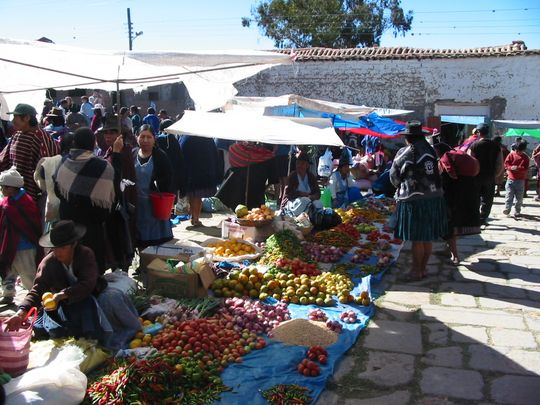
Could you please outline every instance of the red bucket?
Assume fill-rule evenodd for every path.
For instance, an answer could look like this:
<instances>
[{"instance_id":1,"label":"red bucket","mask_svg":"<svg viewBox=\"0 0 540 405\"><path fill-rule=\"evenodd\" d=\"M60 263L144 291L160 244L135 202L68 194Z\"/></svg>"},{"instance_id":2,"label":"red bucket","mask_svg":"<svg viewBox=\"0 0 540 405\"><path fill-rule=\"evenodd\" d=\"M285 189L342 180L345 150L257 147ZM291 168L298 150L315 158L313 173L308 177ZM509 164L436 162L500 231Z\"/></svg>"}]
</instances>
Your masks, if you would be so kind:
<instances>
[{"instance_id":1,"label":"red bucket","mask_svg":"<svg viewBox=\"0 0 540 405\"><path fill-rule=\"evenodd\" d=\"M149 194L151 203L153 214L156 219L162 220L166 220L170 219L171 213L174 203L175 198L175 194L163 192L164 193L153 192Z\"/></svg>"}]
</instances>

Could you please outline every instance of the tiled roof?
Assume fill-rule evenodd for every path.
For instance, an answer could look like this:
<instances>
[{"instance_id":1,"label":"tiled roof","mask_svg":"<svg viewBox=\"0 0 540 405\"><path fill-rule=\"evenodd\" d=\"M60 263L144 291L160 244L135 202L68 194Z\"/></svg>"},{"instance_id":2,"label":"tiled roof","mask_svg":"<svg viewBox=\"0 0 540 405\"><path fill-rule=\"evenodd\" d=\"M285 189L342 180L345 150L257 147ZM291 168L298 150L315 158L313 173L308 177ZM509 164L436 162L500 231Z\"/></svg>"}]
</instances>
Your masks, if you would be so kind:
<instances>
[{"instance_id":1,"label":"tiled roof","mask_svg":"<svg viewBox=\"0 0 540 405\"><path fill-rule=\"evenodd\" d=\"M275 50L280 53L290 54L292 50L297 55L295 60L299 62L318 61L362 60L416 59L433 59L446 58L450 59L476 57L497 57L527 55L540 55L540 49L536 49L528 50L523 41L513 41L512 44L499 46L462 49L428 49L404 47L379 47L338 49L317 47L313 48L283 49Z\"/></svg>"}]
</instances>

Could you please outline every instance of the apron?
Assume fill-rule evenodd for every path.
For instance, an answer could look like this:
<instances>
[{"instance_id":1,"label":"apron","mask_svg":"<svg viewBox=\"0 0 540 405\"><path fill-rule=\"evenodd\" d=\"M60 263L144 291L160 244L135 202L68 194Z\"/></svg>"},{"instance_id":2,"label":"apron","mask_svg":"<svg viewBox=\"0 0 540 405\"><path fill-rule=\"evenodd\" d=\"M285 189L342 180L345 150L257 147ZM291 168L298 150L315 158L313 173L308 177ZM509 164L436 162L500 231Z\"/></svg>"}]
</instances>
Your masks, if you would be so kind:
<instances>
[{"instance_id":1,"label":"apron","mask_svg":"<svg viewBox=\"0 0 540 405\"><path fill-rule=\"evenodd\" d=\"M333 208L340 208L346 206L348 203L348 186L347 179L343 179L340 174L341 173L337 173L336 177L337 179L336 202L336 207Z\"/></svg>"},{"instance_id":2,"label":"apron","mask_svg":"<svg viewBox=\"0 0 540 405\"><path fill-rule=\"evenodd\" d=\"M137 237L139 241L152 241L161 240L167 238L172 238L172 228L169 220L159 220L154 217L151 204L149 197L150 191L150 185L152 178L154 166L152 157L145 163L141 164L137 155L135 159L135 165L137 188L137 208L136 212L137 216Z\"/></svg>"}]
</instances>

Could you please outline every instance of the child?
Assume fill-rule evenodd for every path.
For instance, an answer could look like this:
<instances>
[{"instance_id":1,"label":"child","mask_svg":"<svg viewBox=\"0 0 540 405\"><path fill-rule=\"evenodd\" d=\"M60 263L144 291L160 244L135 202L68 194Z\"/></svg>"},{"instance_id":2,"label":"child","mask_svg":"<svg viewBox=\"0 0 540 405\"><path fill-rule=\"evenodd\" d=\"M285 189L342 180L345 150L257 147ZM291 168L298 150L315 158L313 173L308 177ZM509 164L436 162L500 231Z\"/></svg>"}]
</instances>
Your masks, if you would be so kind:
<instances>
[{"instance_id":1,"label":"child","mask_svg":"<svg viewBox=\"0 0 540 405\"><path fill-rule=\"evenodd\" d=\"M516 149L511 151L505 160L504 165L507 171L508 179L506 183L506 195L505 208L502 213L509 216L513 203L514 195L516 199L515 212L516 217L521 214L521 208L523 203L525 180L527 178L530 161L529 157L525 153L527 145L526 141L521 141L516 145Z\"/></svg>"},{"instance_id":2,"label":"child","mask_svg":"<svg viewBox=\"0 0 540 405\"><path fill-rule=\"evenodd\" d=\"M15 282L18 274L21 278L22 284L28 291L32 288L36 271L36 255L41 253L38 242L42 232L41 218L37 204L26 192L23 188L24 180L20 173L14 167L0 173L0 186L3 197L0 203L0 276L2 280L2 296L0 304L11 304L15 296Z\"/></svg>"}]
</instances>

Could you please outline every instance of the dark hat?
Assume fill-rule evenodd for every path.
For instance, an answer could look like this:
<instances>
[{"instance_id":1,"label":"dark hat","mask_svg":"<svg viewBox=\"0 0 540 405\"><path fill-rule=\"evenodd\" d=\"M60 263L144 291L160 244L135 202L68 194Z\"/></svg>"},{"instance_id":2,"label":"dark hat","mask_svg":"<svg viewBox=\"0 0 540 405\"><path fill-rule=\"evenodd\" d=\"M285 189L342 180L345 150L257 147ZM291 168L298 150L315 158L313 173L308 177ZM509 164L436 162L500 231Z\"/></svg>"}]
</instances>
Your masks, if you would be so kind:
<instances>
[{"instance_id":1,"label":"dark hat","mask_svg":"<svg viewBox=\"0 0 540 405\"><path fill-rule=\"evenodd\" d=\"M302 151L296 156L296 160L299 161L304 161L308 163L308 164L312 164L311 163L309 156L306 152Z\"/></svg>"},{"instance_id":2,"label":"dark hat","mask_svg":"<svg viewBox=\"0 0 540 405\"><path fill-rule=\"evenodd\" d=\"M428 131L426 131L422 129L422 123L419 121L408 121L406 124L406 128L402 131L399 133L404 135L421 136L429 135L431 133Z\"/></svg>"},{"instance_id":3,"label":"dark hat","mask_svg":"<svg viewBox=\"0 0 540 405\"><path fill-rule=\"evenodd\" d=\"M62 220L57 222L50 232L42 236L39 241L40 246L48 248L66 246L79 240L86 234L86 227L83 225L77 224L70 220Z\"/></svg>"},{"instance_id":4,"label":"dark hat","mask_svg":"<svg viewBox=\"0 0 540 405\"><path fill-rule=\"evenodd\" d=\"M48 117L64 117L62 109L58 107L53 107L51 111L51 112L46 115Z\"/></svg>"},{"instance_id":5,"label":"dark hat","mask_svg":"<svg viewBox=\"0 0 540 405\"><path fill-rule=\"evenodd\" d=\"M76 129L74 133L73 144L73 148L88 150L94 150L96 141L95 140L95 136L91 129L87 127L81 127Z\"/></svg>"},{"instance_id":6,"label":"dark hat","mask_svg":"<svg viewBox=\"0 0 540 405\"><path fill-rule=\"evenodd\" d=\"M350 167L350 165L348 157L345 159L340 159L337 166L338 170L343 167L348 166L346 167Z\"/></svg>"},{"instance_id":7,"label":"dark hat","mask_svg":"<svg viewBox=\"0 0 540 405\"><path fill-rule=\"evenodd\" d=\"M16 115L27 116L26 115L35 117L37 114L37 110L36 112L35 108L28 104L19 103L15 108L14 111L7 113L10 114Z\"/></svg>"},{"instance_id":8,"label":"dark hat","mask_svg":"<svg viewBox=\"0 0 540 405\"><path fill-rule=\"evenodd\" d=\"M166 119L162 121L161 122L159 128L160 132L174 124L174 121L170 119Z\"/></svg>"},{"instance_id":9,"label":"dark hat","mask_svg":"<svg viewBox=\"0 0 540 405\"><path fill-rule=\"evenodd\" d=\"M118 119L118 115L111 115L106 118L104 125L100 128L97 130L100 131L115 130L119 132L120 132L120 128Z\"/></svg>"},{"instance_id":10,"label":"dark hat","mask_svg":"<svg viewBox=\"0 0 540 405\"><path fill-rule=\"evenodd\" d=\"M477 125L474 131L476 132L476 131L480 132L480 133L485 135L489 134L489 125L484 123L481 123Z\"/></svg>"}]
</instances>

